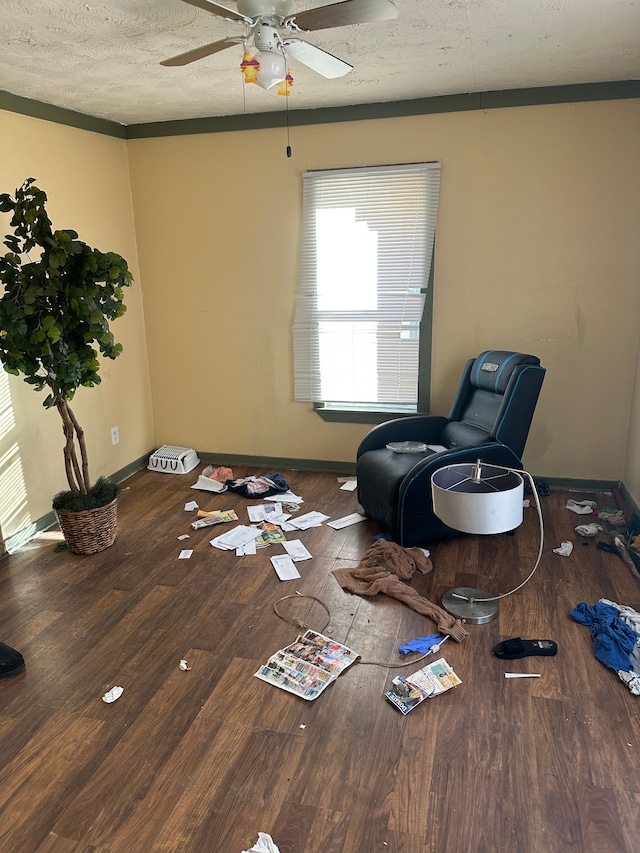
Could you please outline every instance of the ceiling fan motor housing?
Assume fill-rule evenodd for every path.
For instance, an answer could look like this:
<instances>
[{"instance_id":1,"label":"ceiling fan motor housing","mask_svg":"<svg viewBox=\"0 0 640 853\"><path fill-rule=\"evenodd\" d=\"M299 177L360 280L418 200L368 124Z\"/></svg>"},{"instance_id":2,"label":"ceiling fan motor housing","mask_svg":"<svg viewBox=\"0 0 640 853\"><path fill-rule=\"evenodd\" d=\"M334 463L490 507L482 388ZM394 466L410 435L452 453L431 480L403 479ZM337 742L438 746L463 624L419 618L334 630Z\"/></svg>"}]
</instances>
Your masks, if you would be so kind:
<instances>
[{"instance_id":1,"label":"ceiling fan motor housing","mask_svg":"<svg viewBox=\"0 0 640 853\"><path fill-rule=\"evenodd\" d=\"M266 17L272 17L280 19L280 22L287 17L293 14L294 8L294 4L293 0L238 0L237 5L237 9L240 14L252 19Z\"/></svg>"},{"instance_id":2,"label":"ceiling fan motor housing","mask_svg":"<svg viewBox=\"0 0 640 853\"><path fill-rule=\"evenodd\" d=\"M272 21L265 21L261 20L256 23L254 33L254 41L256 48L260 51L269 51L282 53L281 39L275 26Z\"/></svg>"}]
</instances>

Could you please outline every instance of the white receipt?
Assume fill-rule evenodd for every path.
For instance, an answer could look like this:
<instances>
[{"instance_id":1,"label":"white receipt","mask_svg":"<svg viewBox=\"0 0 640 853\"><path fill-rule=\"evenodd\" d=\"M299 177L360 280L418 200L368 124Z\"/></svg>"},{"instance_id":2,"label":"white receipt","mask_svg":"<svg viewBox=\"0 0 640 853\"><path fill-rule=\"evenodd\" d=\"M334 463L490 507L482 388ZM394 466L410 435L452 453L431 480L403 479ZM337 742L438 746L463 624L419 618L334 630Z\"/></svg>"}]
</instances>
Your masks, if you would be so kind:
<instances>
[{"instance_id":1,"label":"white receipt","mask_svg":"<svg viewBox=\"0 0 640 853\"><path fill-rule=\"evenodd\" d=\"M297 540L289 540L282 543L287 553L294 562L305 560L312 559L312 556L305 546L300 540L296 539Z\"/></svg>"},{"instance_id":2,"label":"white receipt","mask_svg":"<svg viewBox=\"0 0 640 853\"><path fill-rule=\"evenodd\" d=\"M289 555L278 555L270 558L276 572L280 580L282 581L299 578L301 577Z\"/></svg>"},{"instance_id":3,"label":"white receipt","mask_svg":"<svg viewBox=\"0 0 640 853\"><path fill-rule=\"evenodd\" d=\"M359 522L366 520L366 516L359 513L352 513L350 515L328 522L328 526L334 529L341 529Z\"/></svg>"}]
</instances>

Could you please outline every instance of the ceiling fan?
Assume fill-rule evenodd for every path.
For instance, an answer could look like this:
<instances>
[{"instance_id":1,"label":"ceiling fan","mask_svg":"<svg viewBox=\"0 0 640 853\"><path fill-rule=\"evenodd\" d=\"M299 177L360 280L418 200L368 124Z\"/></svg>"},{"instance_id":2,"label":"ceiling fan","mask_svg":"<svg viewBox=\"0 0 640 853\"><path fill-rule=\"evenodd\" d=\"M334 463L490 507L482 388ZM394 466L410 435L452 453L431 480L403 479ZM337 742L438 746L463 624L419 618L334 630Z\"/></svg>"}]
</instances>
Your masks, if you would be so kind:
<instances>
[{"instance_id":1,"label":"ceiling fan","mask_svg":"<svg viewBox=\"0 0 640 853\"><path fill-rule=\"evenodd\" d=\"M207 0L182 0L187 3L211 12L228 21L242 23L245 27L245 34L227 37L162 61L162 66L182 66L239 44L244 46L245 59L242 65L244 71L249 64L259 69L251 79L245 74L246 82L255 82L266 89L287 79L287 57L291 57L326 78L337 78L351 71L353 66L316 46L297 37L297 33L393 19L400 13L393 0L345 0L295 13L293 0L237 0L237 11Z\"/></svg>"}]
</instances>

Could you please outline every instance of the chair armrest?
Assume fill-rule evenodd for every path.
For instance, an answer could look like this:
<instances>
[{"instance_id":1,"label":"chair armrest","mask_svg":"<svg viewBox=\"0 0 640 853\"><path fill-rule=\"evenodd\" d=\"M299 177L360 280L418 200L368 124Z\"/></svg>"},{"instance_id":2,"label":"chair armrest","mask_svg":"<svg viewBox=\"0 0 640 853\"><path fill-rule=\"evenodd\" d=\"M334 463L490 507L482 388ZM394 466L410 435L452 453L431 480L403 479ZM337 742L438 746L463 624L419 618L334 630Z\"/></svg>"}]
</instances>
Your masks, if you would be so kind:
<instances>
[{"instance_id":1,"label":"chair armrest","mask_svg":"<svg viewBox=\"0 0 640 853\"><path fill-rule=\"evenodd\" d=\"M425 443L436 443L441 432L448 422L448 418L441 416L419 415L402 418L397 418L375 426L363 439L357 451L357 458L367 451L384 448L389 442L398 441L419 441Z\"/></svg>"}]
</instances>

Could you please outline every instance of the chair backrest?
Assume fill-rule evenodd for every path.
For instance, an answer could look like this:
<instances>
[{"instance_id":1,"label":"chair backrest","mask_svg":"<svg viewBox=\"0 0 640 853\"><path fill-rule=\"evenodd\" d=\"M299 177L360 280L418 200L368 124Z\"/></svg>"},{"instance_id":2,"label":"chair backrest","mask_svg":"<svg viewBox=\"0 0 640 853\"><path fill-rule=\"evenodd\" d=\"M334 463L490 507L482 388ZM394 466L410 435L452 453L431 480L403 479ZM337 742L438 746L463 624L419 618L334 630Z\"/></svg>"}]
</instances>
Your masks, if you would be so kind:
<instances>
[{"instance_id":1,"label":"chair backrest","mask_svg":"<svg viewBox=\"0 0 640 853\"><path fill-rule=\"evenodd\" d=\"M467 362L449 413L449 422L441 434L440 442L451 449L481 444L491 441L497 441L511 448L518 457L522 455L546 370L537 357L517 352L490 350Z\"/></svg>"}]
</instances>

